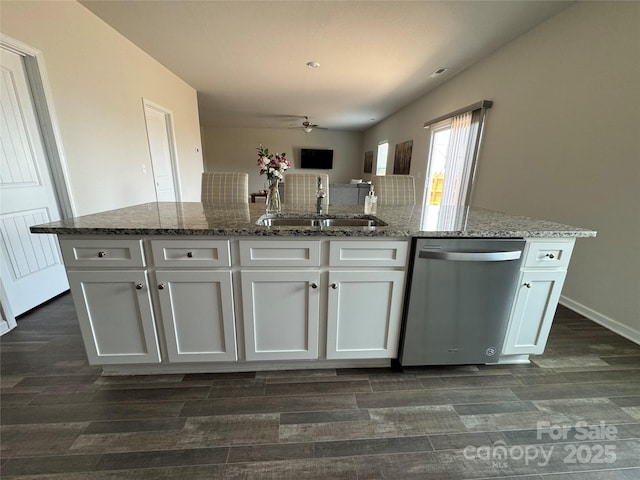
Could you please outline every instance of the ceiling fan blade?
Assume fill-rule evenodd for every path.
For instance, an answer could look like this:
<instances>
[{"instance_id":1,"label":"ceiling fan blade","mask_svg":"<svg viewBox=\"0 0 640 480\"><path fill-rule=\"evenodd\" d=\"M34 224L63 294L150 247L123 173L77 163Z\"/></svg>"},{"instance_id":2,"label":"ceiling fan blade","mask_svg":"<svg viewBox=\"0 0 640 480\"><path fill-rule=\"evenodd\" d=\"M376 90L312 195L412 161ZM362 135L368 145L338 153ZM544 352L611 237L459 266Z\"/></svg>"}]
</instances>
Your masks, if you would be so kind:
<instances>
[{"instance_id":1,"label":"ceiling fan blade","mask_svg":"<svg viewBox=\"0 0 640 480\"><path fill-rule=\"evenodd\" d=\"M305 119L301 123L301 125L293 126L291 125L287 128L292 129L300 129L304 131L306 133L310 133L312 130L317 129L327 130L328 128L324 127L320 127L318 124L312 123L309 121L309 117L307 116L300 116Z\"/></svg>"}]
</instances>

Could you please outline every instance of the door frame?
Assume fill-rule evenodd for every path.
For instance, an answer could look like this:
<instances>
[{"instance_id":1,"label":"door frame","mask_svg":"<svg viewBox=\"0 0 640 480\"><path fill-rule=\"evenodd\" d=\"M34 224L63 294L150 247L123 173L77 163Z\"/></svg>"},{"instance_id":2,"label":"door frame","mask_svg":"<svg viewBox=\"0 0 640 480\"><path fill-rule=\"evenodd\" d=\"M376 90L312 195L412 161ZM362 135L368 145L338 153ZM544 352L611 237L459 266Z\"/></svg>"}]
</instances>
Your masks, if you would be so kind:
<instances>
[{"instance_id":1,"label":"door frame","mask_svg":"<svg viewBox=\"0 0 640 480\"><path fill-rule=\"evenodd\" d=\"M74 217L76 213L75 205L69 187L70 183L67 164L62 143L62 138L55 111L52 94L42 52L20 41L0 33L0 47L21 56L24 60L25 70L35 109L35 114L39 127L54 192L62 219Z\"/></svg>"},{"instance_id":2,"label":"door frame","mask_svg":"<svg viewBox=\"0 0 640 480\"><path fill-rule=\"evenodd\" d=\"M34 107L36 120L38 124L43 145L46 163L51 177L53 191L61 219L74 217L76 211L74 202L69 187L70 183L67 164L62 144L62 138L55 111L52 94L42 52L22 42L0 32L0 48L18 55L23 58L26 76ZM8 301L4 286L0 281L0 307L2 314L0 321L0 336L18 326Z\"/></svg>"},{"instance_id":3,"label":"door frame","mask_svg":"<svg viewBox=\"0 0 640 480\"><path fill-rule=\"evenodd\" d=\"M181 202L182 198L180 177L177 158L177 152L175 132L173 116L173 112L165 107L143 97L142 96L143 114L148 143L149 141L149 135L147 127L147 121L145 109L148 107L153 109L163 114L165 118L165 123L167 130L167 135L169 142L169 151L171 159L172 178L175 192L176 202ZM151 148L149 144L149 152L151 165L153 171L153 160L151 157Z\"/></svg>"},{"instance_id":4,"label":"door frame","mask_svg":"<svg viewBox=\"0 0 640 480\"><path fill-rule=\"evenodd\" d=\"M8 301L7 295L1 278L0 280L0 336L15 328L17 324L16 320L10 305Z\"/></svg>"}]
</instances>

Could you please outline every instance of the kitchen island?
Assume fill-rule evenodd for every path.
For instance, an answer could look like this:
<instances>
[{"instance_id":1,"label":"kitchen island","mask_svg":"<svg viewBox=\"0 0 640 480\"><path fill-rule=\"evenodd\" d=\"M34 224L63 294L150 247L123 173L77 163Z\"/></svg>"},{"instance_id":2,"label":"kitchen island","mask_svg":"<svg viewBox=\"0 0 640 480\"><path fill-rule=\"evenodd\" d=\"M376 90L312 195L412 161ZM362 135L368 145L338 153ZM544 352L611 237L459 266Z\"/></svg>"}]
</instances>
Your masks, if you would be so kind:
<instances>
[{"instance_id":1,"label":"kitchen island","mask_svg":"<svg viewBox=\"0 0 640 480\"><path fill-rule=\"evenodd\" d=\"M507 335L496 362L527 362L529 355L543 351L569 262L575 238L596 236L594 231L476 208L432 209L424 213L420 207L379 207L372 226L327 226L323 224L264 226L264 205L255 204L239 207L206 207L199 203L150 203L31 227L31 232L58 235L89 361L102 366L105 373L139 373L235 371L267 369L363 366L386 366L397 356L412 237L523 238L527 241L519 281L524 287L515 294ZM362 206L330 206L321 218L349 219L362 216ZM292 219L317 218L311 205L285 209L277 216Z\"/></svg>"}]
</instances>

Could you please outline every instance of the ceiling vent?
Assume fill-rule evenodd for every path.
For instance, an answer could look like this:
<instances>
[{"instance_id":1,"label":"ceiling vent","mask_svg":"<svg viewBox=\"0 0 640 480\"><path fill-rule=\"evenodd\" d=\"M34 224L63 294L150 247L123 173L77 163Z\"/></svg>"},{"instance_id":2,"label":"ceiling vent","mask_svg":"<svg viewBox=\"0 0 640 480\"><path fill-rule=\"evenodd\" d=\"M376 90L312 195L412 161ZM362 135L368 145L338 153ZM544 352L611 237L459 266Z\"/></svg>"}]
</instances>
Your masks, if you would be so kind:
<instances>
[{"instance_id":1,"label":"ceiling vent","mask_svg":"<svg viewBox=\"0 0 640 480\"><path fill-rule=\"evenodd\" d=\"M442 74L448 70L446 67L439 67L438 69L433 72L430 76L430 78L434 78Z\"/></svg>"}]
</instances>

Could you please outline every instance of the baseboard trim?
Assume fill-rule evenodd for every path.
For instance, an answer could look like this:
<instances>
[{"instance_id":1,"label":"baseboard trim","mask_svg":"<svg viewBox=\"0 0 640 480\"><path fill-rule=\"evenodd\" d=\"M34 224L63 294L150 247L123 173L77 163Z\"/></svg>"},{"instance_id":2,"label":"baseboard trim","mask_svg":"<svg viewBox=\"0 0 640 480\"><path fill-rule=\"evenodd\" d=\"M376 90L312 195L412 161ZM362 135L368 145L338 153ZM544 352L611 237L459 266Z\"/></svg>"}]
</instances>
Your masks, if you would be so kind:
<instances>
[{"instance_id":1,"label":"baseboard trim","mask_svg":"<svg viewBox=\"0 0 640 480\"><path fill-rule=\"evenodd\" d=\"M529 355L527 354L509 354L507 355L501 355L498 362L488 365L507 364L530 364Z\"/></svg>"},{"instance_id":2,"label":"baseboard trim","mask_svg":"<svg viewBox=\"0 0 640 480\"><path fill-rule=\"evenodd\" d=\"M155 364L126 364L102 365L102 376L131 375L176 374L207 373L221 373L290 370L319 369L352 368L381 368L390 366L391 359L370 359L336 360L316 359L318 360L282 361L244 361L226 362Z\"/></svg>"},{"instance_id":3,"label":"baseboard trim","mask_svg":"<svg viewBox=\"0 0 640 480\"><path fill-rule=\"evenodd\" d=\"M640 345L640 330L636 330L594 310L582 304L563 295L561 295L559 303L564 306L582 315L600 325L618 334L639 345Z\"/></svg>"}]
</instances>

